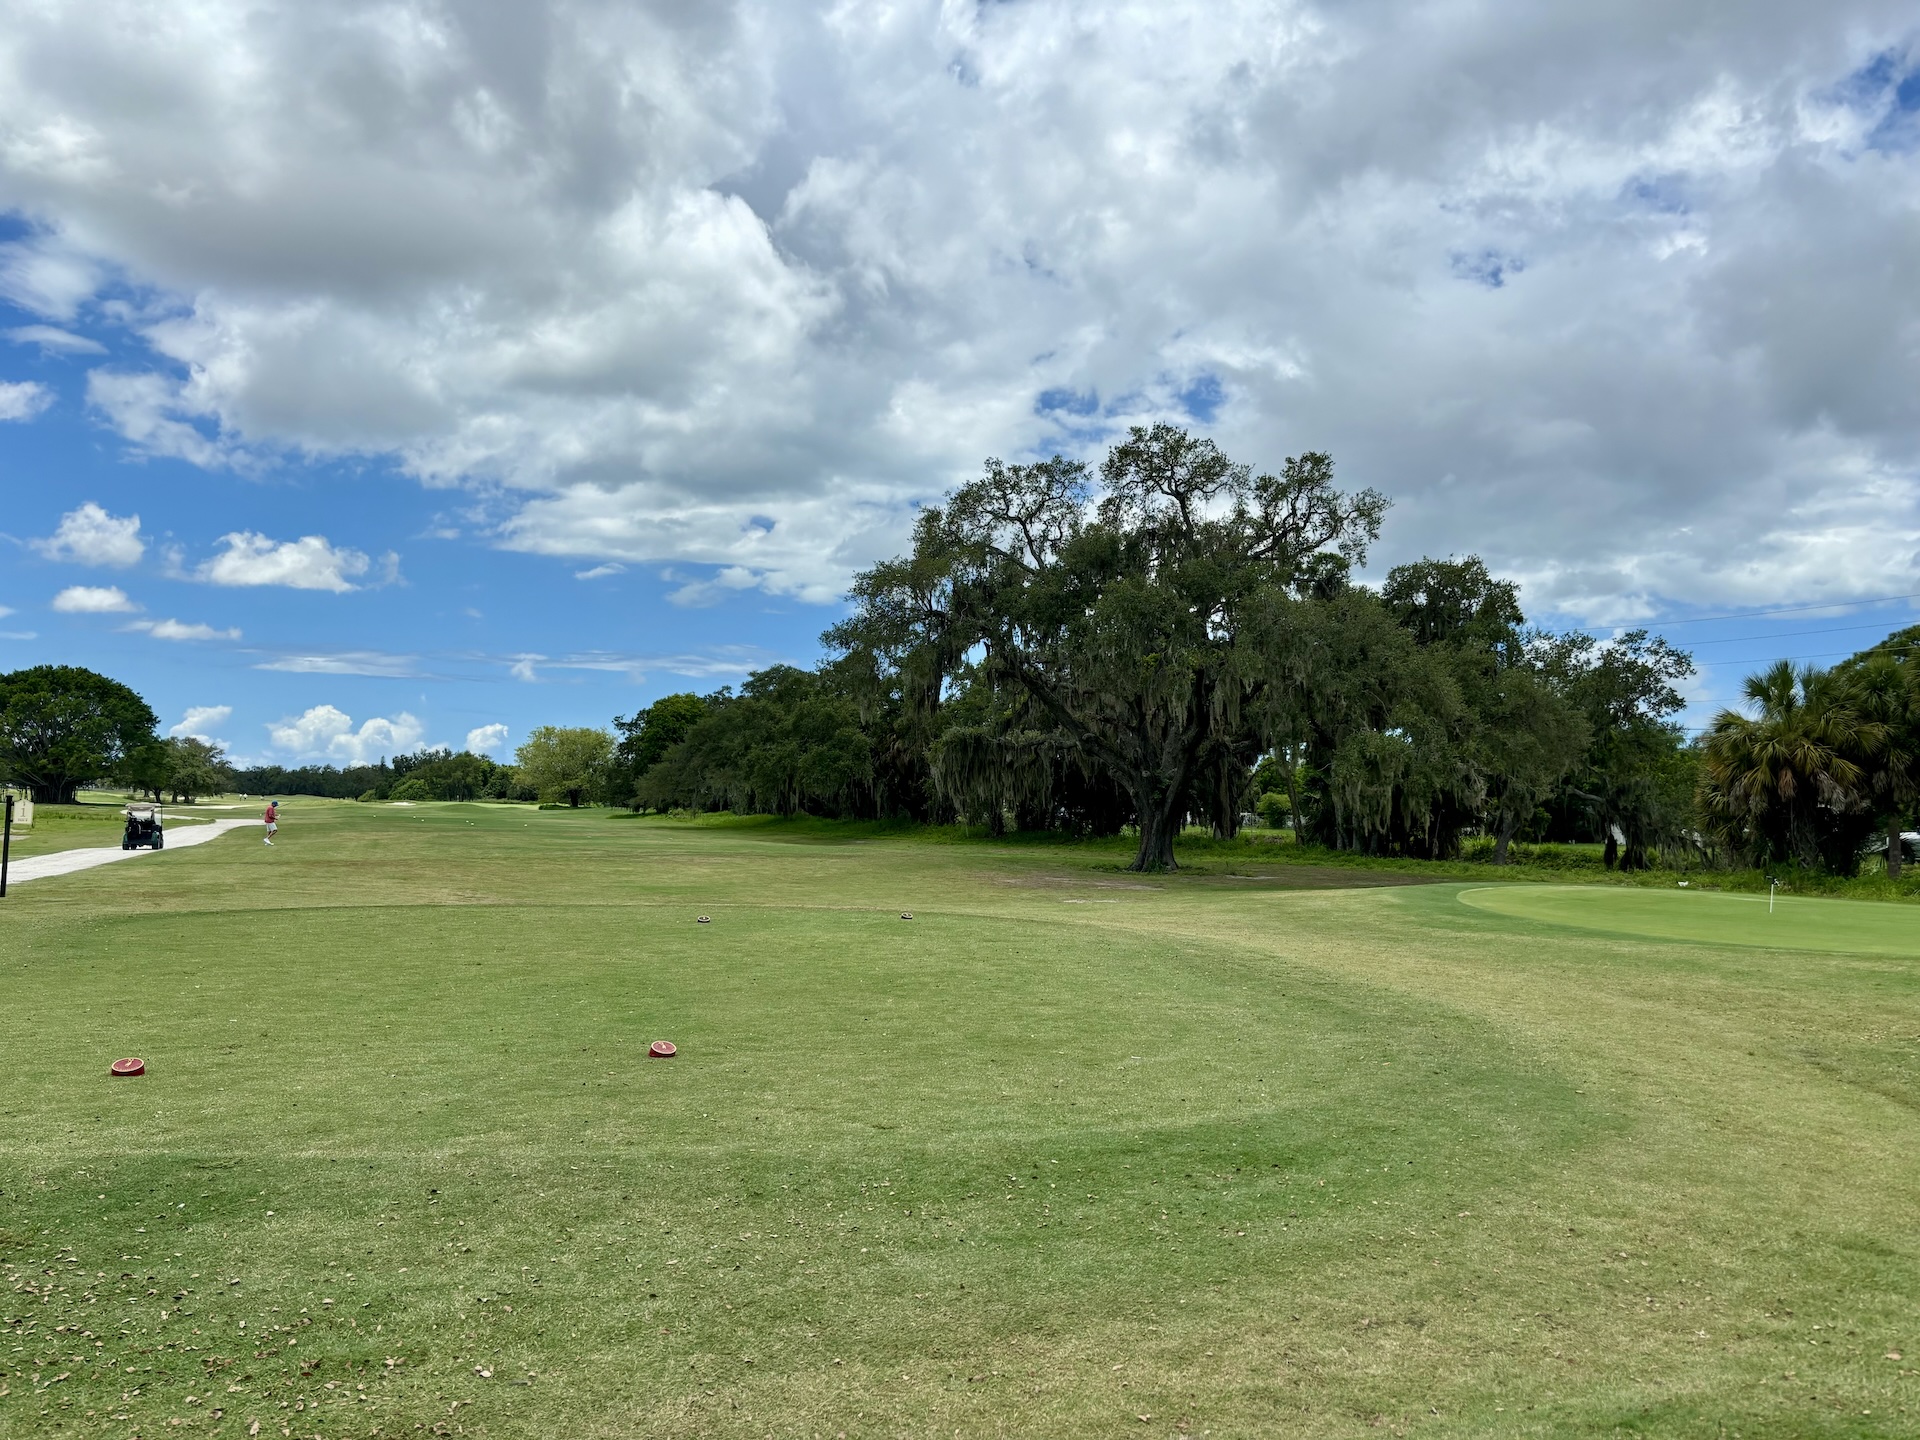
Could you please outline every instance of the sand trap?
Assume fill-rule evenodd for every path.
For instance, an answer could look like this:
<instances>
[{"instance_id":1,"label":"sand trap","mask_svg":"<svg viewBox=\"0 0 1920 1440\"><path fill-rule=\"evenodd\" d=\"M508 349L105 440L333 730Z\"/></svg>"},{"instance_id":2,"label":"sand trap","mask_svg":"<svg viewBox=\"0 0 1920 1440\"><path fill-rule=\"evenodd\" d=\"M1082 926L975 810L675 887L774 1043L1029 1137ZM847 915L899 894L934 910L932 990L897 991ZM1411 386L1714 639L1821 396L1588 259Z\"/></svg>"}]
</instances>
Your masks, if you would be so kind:
<instances>
[{"instance_id":1,"label":"sand trap","mask_svg":"<svg viewBox=\"0 0 1920 1440\"><path fill-rule=\"evenodd\" d=\"M163 855L172 850L204 843L229 830L259 826L260 821L224 819L167 831L166 848L158 852L147 849L124 850L118 846L74 849L12 860L8 869L8 888L32 880L73 873L107 864L146 856Z\"/></svg>"}]
</instances>

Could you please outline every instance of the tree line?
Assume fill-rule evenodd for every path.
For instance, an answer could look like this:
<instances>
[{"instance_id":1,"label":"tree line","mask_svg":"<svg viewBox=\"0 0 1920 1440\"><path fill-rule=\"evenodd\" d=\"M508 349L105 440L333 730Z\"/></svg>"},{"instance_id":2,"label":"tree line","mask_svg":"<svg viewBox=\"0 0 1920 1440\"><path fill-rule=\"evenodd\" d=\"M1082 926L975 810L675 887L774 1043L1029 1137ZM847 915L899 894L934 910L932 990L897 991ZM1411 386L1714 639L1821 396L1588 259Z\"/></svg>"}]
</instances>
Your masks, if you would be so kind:
<instances>
[{"instance_id":1,"label":"tree line","mask_svg":"<svg viewBox=\"0 0 1920 1440\"><path fill-rule=\"evenodd\" d=\"M27 790L36 803L72 803L80 787L109 779L160 802L168 793L178 802L231 789L233 776L219 748L195 737L159 737L157 717L141 696L128 687L98 673L78 667L43 665L0 675L0 780Z\"/></svg>"},{"instance_id":2,"label":"tree line","mask_svg":"<svg viewBox=\"0 0 1920 1440\"><path fill-rule=\"evenodd\" d=\"M918 517L910 550L857 576L847 617L822 635L826 657L812 670L778 664L710 695L671 694L607 729L541 727L507 764L433 749L361 767L249 768L229 776L229 789L378 799L535 799L559 804L923 821L1137 838L1134 869L1173 869L1175 839L1190 822L1229 838L1256 812L1303 842L1376 855L1450 860L1477 838L1504 864L1516 839L1602 843L1609 867L1793 865L1852 875L1871 848L1898 874L1920 786L1919 626L1826 670L1778 665L1746 682L1747 710L1723 712L1693 741L1677 722L1691 657L1642 630L1607 639L1529 627L1516 590L1474 557L1421 560L1391 569L1377 589L1354 582L1389 504L1375 491L1342 492L1326 454L1292 456L1272 475L1232 461L1209 440L1163 424L1131 431L1097 470L1062 458L1016 466L997 461ZM0 675L0 767L39 798L70 799L77 784L108 775L153 790L221 757L155 738L153 713L124 685L65 666Z\"/></svg>"},{"instance_id":3,"label":"tree line","mask_svg":"<svg viewBox=\"0 0 1920 1440\"><path fill-rule=\"evenodd\" d=\"M512 764L481 754L435 746L379 759L375 764L339 767L321 764L292 768L269 765L252 766L234 771L234 786L247 794L298 794L367 801L538 801L571 805L605 800L613 738L605 732L589 728L537 727L517 749Z\"/></svg>"},{"instance_id":4,"label":"tree line","mask_svg":"<svg viewBox=\"0 0 1920 1440\"><path fill-rule=\"evenodd\" d=\"M155 801L190 802L213 794L302 795L359 800L550 800L577 805L587 798L601 798L613 740L603 732L540 727L521 745L511 766L483 755L435 747L379 759L374 765L232 766L219 745L194 737L159 737L157 715L135 690L111 678L80 667L43 665L0 675L0 782L26 789L38 804L71 804L81 788L108 782Z\"/></svg>"},{"instance_id":5,"label":"tree line","mask_svg":"<svg viewBox=\"0 0 1920 1440\"><path fill-rule=\"evenodd\" d=\"M1309 452L1264 475L1231 461L1211 441L1165 425L1136 429L1094 470L1061 458L1025 466L994 462L918 519L911 550L856 577L851 615L822 636L828 657L813 670L778 665L708 696L672 695L616 725L604 791L639 808L906 819L1101 835L1134 832L1136 870L1172 869L1175 837L1192 821L1231 838L1251 812L1292 828L1296 841L1371 854L1449 860L1474 836L1503 864L1515 839L1598 842L1608 866L1797 864L1851 875L1870 841L1884 846L1897 874L1901 830L1920 791L1920 703L1906 631L1830 672L1777 667L1747 684L1754 715L1726 711L1694 742L1677 722L1691 656L1640 629L1608 640L1529 627L1514 587L1474 557L1423 560L1391 569L1377 590L1354 582L1388 505L1376 492L1338 490L1329 456Z\"/></svg>"}]
</instances>

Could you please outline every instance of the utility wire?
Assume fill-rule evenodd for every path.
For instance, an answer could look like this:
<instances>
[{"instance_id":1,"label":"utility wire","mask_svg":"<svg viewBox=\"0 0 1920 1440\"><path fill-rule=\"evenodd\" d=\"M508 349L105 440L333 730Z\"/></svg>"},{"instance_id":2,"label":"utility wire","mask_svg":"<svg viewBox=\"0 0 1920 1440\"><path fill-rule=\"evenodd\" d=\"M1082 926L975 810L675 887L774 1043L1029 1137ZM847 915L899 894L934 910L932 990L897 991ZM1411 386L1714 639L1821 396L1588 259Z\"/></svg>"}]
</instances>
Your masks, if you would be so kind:
<instances>
[{"instance_id":1,"label":"utility wire","mask_svg":"<svg viewBox=\"0 0 1920 1440\"><path fill-rule=\"evenodd\" d=\"M1695 648L1711 645L1722 645L1851 632L1865 630L1882 630L1886 628L1884 620L1857 625L1790 632L1775 632L1770 634L1712 639L1689 643Z\"/></svg>"},{"instance_id":2,"label":"utility wire","mask_svg":"<svg viewBox=\"0 0 1920 1440\"><path fill-rule=\"evenodd\" d=\"M1792 662L1798 662L1847 658L1862 653L1858 651L1840 651L1801 655L1775 656L1764 663L1771 664L1783 659ZM1761 662L1747 660L1723 659L1718 661L1708 661L1707 664L1733 665L1753 665Z\"/></svg>"},{"instance_id":3,"label":"utility wire","mask_svg":"<svg viewBox=\"0 0 1920 1440\"><path fill-rule=\"evenodd\" d=\"M1920 591L1909 594L1863 598L1756 611L1750 611L1669 621L1636 621L1629 625L1614 627L1623 629L1640 628L1652 629L1739 619L1748 619L1834 608L1845 608L1890 603L1903 600L1920 599Z\"/></svg>"}]
</instances>

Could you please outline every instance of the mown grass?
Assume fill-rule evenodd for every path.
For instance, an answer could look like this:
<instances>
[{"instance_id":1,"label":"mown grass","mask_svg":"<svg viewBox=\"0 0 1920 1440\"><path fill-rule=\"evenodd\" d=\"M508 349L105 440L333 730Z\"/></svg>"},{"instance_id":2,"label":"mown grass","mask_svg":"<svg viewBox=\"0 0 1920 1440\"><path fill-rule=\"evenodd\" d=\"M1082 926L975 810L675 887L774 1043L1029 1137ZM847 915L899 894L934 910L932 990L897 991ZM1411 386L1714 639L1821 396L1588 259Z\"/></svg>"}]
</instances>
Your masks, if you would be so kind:
<instances>
[{"instance_id":1,"label":"mown grass","mask_svg":"<svg viewBox=\"0 0 1920 1440\"><path fill-rule=\"evenodd\" d=\"M1094 847L946 843L844 827L677 823L507 807L296 803L273 850L240 838L20 888L0 911L0 1295L0 1434L527 1435L1882 1435L1914 1432L1920 1324L1917 956L1660 941L1462 905L1460 884L1408 886L1363 867L1226 865L1143 880ZM136 1052L146 1078L109 1081L106 1062ZM683 1047L671 1063L639 1058L660 1037Z\"/></svg>"},{"instance_id":2,"label":"mown grass","mask_svg":"<svg viewBox=\"0 0 1920 1440\"><path fill-rule=\"evenodd\" d=\"M1837 876L1791 864L1762 869L1708 867L1696 860L1639 871L1607 870L1601 844L1513 842L1506 865L1494 865L1491 839L1470 838L1457 861L1437 861L1365 855L1309 843L1297 845L1290 831L1252 828L1231 840L1217 840L1204 828L1185 831L1175 849L1182 868L1202 874L1282 866L1334 869L1431 881L1466 880L1561 885L1574 883L1666 890L1687 880L1689 888L1764 894L1777 882L1780 893L1880 901L1920 901L1920 863L1907 866L1899 880L1888 879L1881 857L1866 856L1856 876ZM725 813L652 817L657 823L750 830L799 843L844 843L850 836L879 836L937 844L977 844L1068 851L1120 870L1131 862L1137 845L1133 836L1078 838L1054 832L1013 832L994 838L983 827L918 825L911 822L844 822L805 817L736 816Z\"/></svg>"}]
</instances>

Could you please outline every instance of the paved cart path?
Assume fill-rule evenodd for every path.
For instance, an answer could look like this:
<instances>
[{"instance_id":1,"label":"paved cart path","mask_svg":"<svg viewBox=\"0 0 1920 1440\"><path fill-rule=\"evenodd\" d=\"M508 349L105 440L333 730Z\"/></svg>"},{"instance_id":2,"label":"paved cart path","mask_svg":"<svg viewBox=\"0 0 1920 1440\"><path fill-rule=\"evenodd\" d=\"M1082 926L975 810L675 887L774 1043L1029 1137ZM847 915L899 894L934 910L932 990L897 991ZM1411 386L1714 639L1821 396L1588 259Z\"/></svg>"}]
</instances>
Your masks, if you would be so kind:
<instances>
[{"instance_id":1,"label":"paved cart path","mask_svg":"<svg viewBox=\"0 0 1920 1440\"><path fill-rule=\"evenodd\" d=\"M166 848L157 853L149 849L124 850L117 846L74 849L12 860L8 868L8 887L32 880L73 873L105 864L168 852L180 848L205 843L234 828L258 827L262 822L255 820L221 819L202 824L192 824L166 830Z\"/></svg>"}]
</instances>

